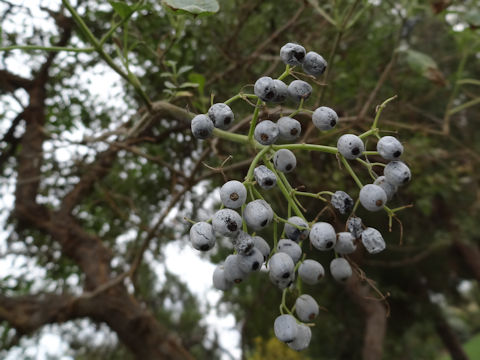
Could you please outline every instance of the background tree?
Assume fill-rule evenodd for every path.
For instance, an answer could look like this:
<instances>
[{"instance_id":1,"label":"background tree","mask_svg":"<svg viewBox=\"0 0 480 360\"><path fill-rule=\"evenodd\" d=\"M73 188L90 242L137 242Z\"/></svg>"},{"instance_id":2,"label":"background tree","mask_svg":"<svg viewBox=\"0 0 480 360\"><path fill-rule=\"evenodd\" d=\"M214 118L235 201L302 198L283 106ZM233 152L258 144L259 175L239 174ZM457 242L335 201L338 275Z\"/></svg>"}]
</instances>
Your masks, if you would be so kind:
<instances>
[{"instance_id":1,"label":"background tree","mask_svg":"<svg viewBox=\"0 0 480 360\"><path fill-rule=\"evenodd\" d=\"M361 214L365 222L387 234L387 251L371 258L360 249L351 258L369 277L354 276L345 287L326 280L321 287L304 287L327 311L319 318L310 349L291 358L399 359L436 357L443 347L457 360L467 357L460 344L479 330L477 310L480 255L475 220L479 218L478 161L479 71L479 13L474 1L451 2L445 1L300 1L283 3L251 0L222 2L220 11L210 17L181 14L154 1L111 2L107 5L92 1L41 4L42 16L48 16L48 27L28 5L1 0L2 42L0 81L3 132L1 145L2 195L14 195L13 204L2 209L8 234L6 255L28 260L45 269L40 282L24 273L0 279L0 314L4 353L46 325L82 319L105 325L117 335L119 344L91 347L77 340L74 327L69 331L71 350L81 358L198 359L218 358L222 352L217 343L208 344L197 301L177 277L170 274L160 287L153 260L162 262L166 243L184 237L189 227L182 217L200 218L210 191L228 179L242 179L253 156L241 146L217 139L200 143L189 136L191 114L207 111L212 93L222 102L262 76L281 73L283 66L278 56L279 47L290 40L323 54L330 64L308 104L312 108L326 104L341 114L339 130L319 135L307 115L300 115L304 142L334 144L341 131L362 132L370 126L376 105L395 94L399 97L384 110L381 122L406 144L406 160L413 171L413 182L394 199L394 203L415 205L401 214L389 235L387 216ZM260 354L284 351L274 345L272 326L281 295L262 272L223 296L241 326L243 357L256 359ZM300 167L289 179L293 186L307 185L310 191L342 189L356 196L358 189L329 156L298 153ZM87 81L96 81L92 75L105 64L120 76L124 92L101 99L90 95ZM247 102L234 105L238 132L247 130L252 108ZM314 199L303 203L310 219L320 210ZM221 261L229 250L219 246L211 260ZM278 110L262 111L261 118L277 119ZM270 197L273 207L285 212L280 198ZM341 220L326 212L325 218L340 224ZM325 265L329 258L321 254L313 255ZM28 22L11 24L20 16ZM387 299L374 292L373 284ZM181 311L170 310L175 303Z\"/></svg>"}]
</instances>

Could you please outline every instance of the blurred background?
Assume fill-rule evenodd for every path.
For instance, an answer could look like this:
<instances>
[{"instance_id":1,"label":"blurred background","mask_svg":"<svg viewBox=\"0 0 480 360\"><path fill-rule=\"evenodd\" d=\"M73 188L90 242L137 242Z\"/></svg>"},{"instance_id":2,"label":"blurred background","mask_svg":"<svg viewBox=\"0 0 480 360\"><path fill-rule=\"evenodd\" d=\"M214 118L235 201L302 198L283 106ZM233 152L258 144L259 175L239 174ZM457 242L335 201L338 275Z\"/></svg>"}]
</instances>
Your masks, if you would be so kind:
<instances>
[{"instance_id":1,"label":"blurred background","mask_svg":"<svg viewBox=\"0 0 480 360\"><path fill-rule=\"evenodd\" d=\"M337 0L319 1L228 0L195 2L198 8L178 11L185 2L133 1L42 1L0 0L0 197L0 358L9 359L392 359L480 359L480 259L478 226L480 218L480 5L478 1ZM282 296L263 271L224 294L210 288L214 264L223 261L231 249L221 241L207 255L193 251L188 241L189 223L182 219L207 220L219 206L218 188L227 179L243 180L254 154L244 146L217 139L200 142L191 137L188 112L206 113L211 101L222 102L241 91L251 93L259 76L277 77L285 70L278 51L286 42L295 42L322 55L329 63L327 72L313 82L313 94L304 107L330 106L341 116L337 129L321 134L303 112L296 118L302 123L303 141L334 146L338 137L345 132L360 134L371 127L377 105L397 94L383 111L380 122L382 133L397 136L405 146L404 160L412 169L412 182L399 190L389 207L413 206L398 213L390 233L387 214L358 211L365 223L382 231L388 248L376 256L359 249L350 258L362 271L345 285L338 284L328 275L319 285L303 287L323 308L314 328L310 348L298 354L274 338L273 325ZM293 187L304 186L311 192L343 190L356 198L359 189L332 155L296 151L298 167L288 178ZM235 132L246 134L253 109L248 102L238 101L231 105L236 117ZM286 215L286 201L274 190L266 195L277 213ZM313 219L325 204L305 197L306 219ZM341 228L347 219L327 209L321 217ZM260 118L276 120L285 107L270 107L260 112ZM331 255L303 249L327 267ZM362 181L369 182L368 172L352 164ZM261 234L272 242L270 231Z\"/></svg>"}]
</instances>

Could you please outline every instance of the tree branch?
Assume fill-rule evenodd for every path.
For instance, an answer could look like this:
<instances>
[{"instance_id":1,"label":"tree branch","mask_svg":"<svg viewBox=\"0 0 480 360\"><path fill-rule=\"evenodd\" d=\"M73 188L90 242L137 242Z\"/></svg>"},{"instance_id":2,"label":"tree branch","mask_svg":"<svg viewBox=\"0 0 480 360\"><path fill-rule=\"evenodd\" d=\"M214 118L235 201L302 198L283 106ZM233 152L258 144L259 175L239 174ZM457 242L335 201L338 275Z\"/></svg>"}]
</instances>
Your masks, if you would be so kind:
<instances>
[{"instance_id":1,"label":"tree branch","mask_svg":"<svg viewBox=\"0 0 480 360\"><path fill-rule=\"evenodd\" d=\"M71 306L73 296L65 294L60 295L58 294L46 293L16 297L8 297L0 294L0 320L6 321L21 334L30 334L46 324L55 323L61 323L81 316L78 310L80 308Z\"/></svg>"},{"instance_id":2,"label":"tree branch","mask_svg":"<svg viewBox=\"0 0 480 360\"><path fill-rule=\"evenodd\" d=\"M33 84L31 80L22 77L18 75L12 73L6 70L0 70L0 94L7 93L11 93L21 88L29 91Z\"/></svg>"}]
</instances>

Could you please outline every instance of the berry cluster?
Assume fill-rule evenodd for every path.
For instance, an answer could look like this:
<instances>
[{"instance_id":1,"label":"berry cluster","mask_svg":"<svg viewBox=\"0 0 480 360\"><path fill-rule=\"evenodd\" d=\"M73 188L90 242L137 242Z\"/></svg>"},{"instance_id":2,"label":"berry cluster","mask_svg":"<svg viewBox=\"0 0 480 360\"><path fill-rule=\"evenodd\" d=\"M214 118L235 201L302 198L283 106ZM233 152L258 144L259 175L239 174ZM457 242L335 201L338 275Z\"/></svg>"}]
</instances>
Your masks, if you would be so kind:
<instances>
[{"instance_id":1,"label":"berry cluster","mask_svg":"<svg viewBox=\"0 0 480 360\"><path fill-rule=\"evenodd\" d=\"M287 69L277 80L264 76L255 81L254 94L239 94L223 103L212 104L207 114L196 115L191 122L192 134L199 139L205 139L214 135L229 140L244 143L257 151L243 182L235 180L228 181L220 188L221 208L207 221L197 222L190 228L190 240L193 247L201 251L212 250L218 236L230 238L234 251L213 272L213 286L225 292L245 279L253 272L258 271L265 265L272 283L283 291L280 314L274 322L274 333L279 340L284 342L291 348L299 351L308 347L312 336L310 327L319 313L319 306L314 298L307 294L301 294L301 283L315 285L325 276L324 267L318 261L306 258L302 246L307 241L318 251L334 251L329 267L330 275L341 284L353 275L353 270L348 255L356 251L358 246L362 246L373 255L385 249L386 245L381 233L374 228L364 226L360 217L355 214L359 204L369 211L386 210L390 221L397 211L403 208L391 209L386 206L400 186L408 183L412 175L407 165L399 160L404 150L402 145L395 137L389 136L380 137L377 124L381 110L390 99L380 106L371 129L359 135L345 134L339 137L336 147L313 144L295 144L302 131L301 123L293 117L300 112L311 113L313 125L320 131L328 131L338 124L338 116L332 108L322 106L310 112L302 107L312 92L312 86L305 81L296 79L287 86L282 80L289 75L296 76L292 68L299 65L311 79L322 74L328 65L322 56L314 52L307 52L298 44L288 43L281 48L280 56ZM336 155L360 188L357 201L344 191L311 193L292 188L285 175L295 170L297 163L293 150L321 151ZM298 199L302 195L325 201L342 215L348 215L343 231L338 231L329 222L305 219L303 207ZM234 120L234 114L228 104L238 99L246 100L250 98L258 99L248 135L234 134L225 131ZM281 116L277 122L266 119L259 122L259 109L270 103L282 103L290 99L297 104L297 110L287 116ZM288 215L282 218L263 197L262 193L278 187L288 204ZM356 161L365 166L373 182L363 185L348 161ZM366 151L364 139L370 136L378 137L376 151ZM297 295L294 307L287 307L285 292L291 292ZM272 236L268 240L255 234L269 227L273 224ZM369 155L384 158L388 163L370 162ZM373 170L374 165L384 167L383 176L378 176ZM276 229L279 223L285 224L279 239Z\"/></svg>"}]
</instances>

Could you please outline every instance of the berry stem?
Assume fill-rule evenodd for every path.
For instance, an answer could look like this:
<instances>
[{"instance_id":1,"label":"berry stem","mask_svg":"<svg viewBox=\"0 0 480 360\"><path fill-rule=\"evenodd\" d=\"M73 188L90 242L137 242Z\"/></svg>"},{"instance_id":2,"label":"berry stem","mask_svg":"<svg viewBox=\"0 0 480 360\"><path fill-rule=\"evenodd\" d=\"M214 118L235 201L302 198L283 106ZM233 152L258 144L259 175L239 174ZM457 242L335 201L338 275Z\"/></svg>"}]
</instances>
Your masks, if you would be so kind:
<instances>
[{"instance_id":1,"label":"berry stem","mask_svg":"<svg viewBox=\"0 0 480 360\"><path fill-rule=\"evenodd\" d=\"M292 192L296 195L304 196L306 197L310 197L321 200L325 202L327 202L327 200L321 196L324 194L331 195L333 195L333 193L329 191L322 191L317 193L305 192L295 190Z\"/></svg>"},{"instance_id":2,"label":"berry stem","mask_svg":"<svg viewBox=\"0 0 480 360\"><path fill-rule=\"evenodd\" d=\"M276 79L278 80L282 80L287 77L287 76L291 74L291 72L290 65L286 65L285 71Z\"/></svg>"},{"instance_id":3,"label":"berry stem","mask_svg":"<svg viewBox=\"0 0 480 360\"><path fill-rule=\"evenodd\" d=\"M303 214L291 197L289 196L289 192L281 180L277 182L277 185L281 191L288 203L291 208L292 208L296 215L305 220ZM279 177L278 173L274 167L268 159L264 156L264 164Z\"/></svg>"},{"instance_id":4,"label":"berry stem","mask_svg":"<svg viewBox=\"0 0 480 360\"><path fill-rule=\"evenodd\" d=\"M271 145L274 150L284 149L295 150L299 150L316 151L334 154L335 154L339 153L336 147L320 145L312 144L307 144L304 143L300 144L293 144L275 145Z\"/></svg>"},{"instance_id":5,"label":"berry stem","mask_svg":"<svg viewBox=\"0 0 480 360\"><path fill-rule=\"evenodd\" d=\"M259 98L254 94L246 94L241 92L237 94L224 102L224 104L228 105L233 102L239 99L252 98Z\"/></svg>"},{"instance_id":6,"label":"berry stem","mask_svg":"<svg viewBox=\"0 0 480 360\"><path fill-rule=\"evenodd\" d=\"M398 95L395 95L385 100L381 105L377 107L376 111L376 115L373 123L371 129L377 129L378 122L382 111L390 101L394 100L397 96Z\"/></svg>"},{"instance_id":7,"label":"berry stem","mask_svg":"<svg viewBox=\"0 0 480 360\"><path fill-rule=\"evenodd\" d=\"M260 108L262 104L262 100L260 99L258 99L256 104L252 119L250 125L250 127L248 135L248 141L253 144L254 142L253 138L254 134L254 131L257 124Z\"/></svg>"},{"instance_id":8,"label":"berry stem","mask_svg":"<svg viewBox=\"0 0 480 360\"><path fill-rule=\"evenodd\" d=\"M360 189L363 188L363 185L353 170L348 162L343 155L339 154L339 156L341 160L345 167L356 183Z\"/></svg>"},{"instance_id":9,"label":"berry stem","mask_svg":"<svg viewBox=\"0 0 480 360\"><path fill-rule=\"evenodd\" d=\"M249 167L244 183L247 182L251 182L253 178L254 174L254 170L258 163L260 159L264 156L266 152L270 150L270 148L269 146L265 146L261 151L257 153Z\"/></svg>"},{"instance_id":10,"label":"berry stem","mask_svg":"<svg viewBox=\"0 0 480 360\"><path fill-rule=\"evenodd\" d=\"M234 133L219 129L220 128L214 128L213 130L213 134L218 137L224 139L232 141L237 143L248 144L249 142L248 137L244 135ZM263 146L260 144L255 144L256 148L257 147Z\"/></svg>"},{"instance_id":11,"label":"berry stem","mask_svg":"<svg viewBox=\"0 0 480 360\"><path fill-rule=\"evenodd\" d=\"M288 308L286 304L286 294L288 290L288 288L285 288L282 293L282 301L280 306L282 314L284 314L282 310L283 308L288 314L292 315L292 313Z\"/></svg>"},{"instance_id":12,"label":"berry stem","mask_svg":"<svg viewBox=\"0 0 480 360\"><path fill-rule=\"evenodd\" d=\"M127 69L127 73L116 64L107 52L103 48L101 41L98 40L68 0L62 0L62 2L69 12L83 35L87 38L88 42L92 45L100 56L108 65L112 69L134 87L135 90L145 103L149 111L152 110L152 103L148 96L143 89L137 77Z\"/></svg>"},{"instance_id":13,"label":"berry stem","mask_svg":"<svg viewBox=\"0 0 480 360\"><path fill-rule=\"evenodd\" d=\"M289 115L287 116L292 117L293 117L299 113L303 108L304 98L302 98L297 109Z\"/></svg>"},{"instance_id":14,"label":"berry stem","mask_svg":"<svg viewBox=\"0 0 480 360\"><path fill-rule=\"evenodd\" d=\"M356 201L352 210L352 213L350 214L354 215L359 205L360 201L359 197Z\"/></svg>"},{"instance_id":15,"label":"berry stem","mask_svg":"<svg viewBox=\"0 0 480 360\"><path fill-rule=\"evenodd\" d=\"M379 130L378 128L371 128L371 129L359 135L359 138L362 139L363 139L371 135L377 134Z\"/></svg>"}]
</instances>

